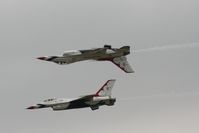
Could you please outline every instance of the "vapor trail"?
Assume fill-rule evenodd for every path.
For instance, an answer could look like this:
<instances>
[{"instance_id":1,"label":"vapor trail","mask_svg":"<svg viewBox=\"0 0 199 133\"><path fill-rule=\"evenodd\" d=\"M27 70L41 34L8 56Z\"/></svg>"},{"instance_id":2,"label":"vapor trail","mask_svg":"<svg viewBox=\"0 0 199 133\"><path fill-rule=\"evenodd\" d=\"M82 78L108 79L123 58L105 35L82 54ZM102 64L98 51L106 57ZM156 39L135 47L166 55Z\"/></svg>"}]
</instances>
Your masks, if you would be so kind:
<instances>
[{"instance_id":1,"label":"vapor trail","mask_svg":"<svg viewBox=\"0 0 199 133\"><path fill-rule=\"evenodd\" d=\"M190 92L178 93L164 94L159 94L144 96L135 96L123 98L117 98L117 101L123 102L122 101L124 102L127 101L137 100L150 99L162 98L175 97L188 97L192 96L190 97L197 96L198 98L199 94L199 91L194 91L196 92Z\"/></svg>"},{"instance_id":2,"label":"vapor trail","mask_svg":"<svg viewBox=\"0 0 199 133\"><path fill-rule=\"evenodd\" d=\"M162 50L177 49L182 48L188 48L199 47L199 43L192 43L188 44L183 44L171 45L161 46L150 48L135 50L134 52L138 53L143 52L159 51Z\"/></svg>"}]
</instances>

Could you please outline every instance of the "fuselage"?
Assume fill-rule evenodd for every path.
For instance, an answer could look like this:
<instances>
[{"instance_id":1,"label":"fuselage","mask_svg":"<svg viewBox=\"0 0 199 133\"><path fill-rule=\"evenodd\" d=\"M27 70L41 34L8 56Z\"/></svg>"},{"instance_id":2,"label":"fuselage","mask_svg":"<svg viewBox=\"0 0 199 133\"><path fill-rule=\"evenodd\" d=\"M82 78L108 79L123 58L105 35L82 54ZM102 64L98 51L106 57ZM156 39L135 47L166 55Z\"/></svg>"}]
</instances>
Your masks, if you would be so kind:
<instances>
[{"instance_id":1,"label":"fuselage","mask_svg":"<svg viewBox=\"0 0 199 133\"><path fill-rule=\"evenodd\" d=\"M109 45L104 45L104 47L103 48L99 48L84 50L77 50L67 51L61 56L48 56L38 57L37 59L56 63L60 65L69 64L81 61L89 60L104 61L109 61L113 63L125 72L128 73L134 73L134 71L131 67L127 60L126 55L130 54L130 46L124 46L120 48L113 48Z\"/></svg>"},{"instance_id":2,"label":"fuselage","mask_svg":"<svg viewBox=\"0 0 199 133\"><path fill-rule=\"evenodd\" d=\"M37 104L33 106L28 107L27 109L33 109L46 108L51 107L54 111L61 110L73 109L90 107L93 110L95 110L99 108L99 106L105 105L110 106L114 105L116 98L112 98L111 96L111 92L114 84L116 80L115 79L111 79L107 81L95 94L82 96L77 98L69 99L63 99L59 98L59 99L54 98L45 100L44 101Z\"/></svg>"},{"instance_id":3,"label":"fuselage","mask_svg":"<svg viewBox=\"0 0 199 133\"><path fill-rule=\"evenodd\" d=\"M123 47L118 49L114 48L114 49L101 48L86 50L67 51L62 55L64 56L53 56L48 58L48 61L50 61L54 62L58 64L69 64L80 61L89 60L95 60L100 61L113 60L111 59L115 58L128 55L130 53L130 49L129 46L125 46Z\"/></svg>"},{"instance_id":4,"label":"fuselage","mask_svg":"<svg viewBox=\"0 0 199 133\"><path fill-rule=\"evenodd\" d=\"M54 111L58 111L72 109L84 108L89 107L93 110L100 108L98 107L104 105L110 106L114 105L114 104L116 100L115 98L107 97L96 97L92 95L88 95L83 98L69 99L48 99L41 102L34 106L29 107L28 109L32 109L47 108L51 107Z\"/></svg>"}]
</instances>

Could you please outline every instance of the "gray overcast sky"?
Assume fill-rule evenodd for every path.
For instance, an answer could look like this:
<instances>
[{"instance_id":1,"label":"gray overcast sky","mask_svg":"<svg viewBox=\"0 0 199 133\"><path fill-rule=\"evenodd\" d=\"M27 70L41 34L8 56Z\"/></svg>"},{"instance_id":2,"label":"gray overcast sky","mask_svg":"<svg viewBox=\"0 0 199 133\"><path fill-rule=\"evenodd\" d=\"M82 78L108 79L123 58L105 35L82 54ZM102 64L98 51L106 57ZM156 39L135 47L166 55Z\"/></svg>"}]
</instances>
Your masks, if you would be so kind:
<instances>
[{"instance_id":1,"label":"gray overcast sky","mask_svg":"<svg viewBox=\"0 0 199 133\"><path fill-rule=\"evenodd\" d=\"M199 47L165 48L162 50L150 50L143 52L133 52L135 50L166 46L181 45L186 45L188 46L194 43L199 46L199 0L88 0L0 0L0 57L1 61L0 78L0 103L1 107L0 112L0 132L8 133L12 132L23 133L47 132L48 133L63 133L67 132L80 133L90 133L94 132L99 133L119 133L123 132L130 133L134 132L139 133L185 133L189 132L194 133L199 133L199 109L198 105L199 97L199 87L198 83L199 75L199 62L197 57L199 57ZM62 54L63 50L84 49L96 47L101 47L106 43L118 47L125 45L131 45L132 54L128 56L129 61L135 70L136 74L126 74L116 68L113 64L106 62L81 62L65 66L61 66L54 64L40 61L35 59L37 56ZM95 93L107 79L114 78L118 80L113 90L113 95L119 99L114 107L102 107L96 111L92 111L89 109L73 110L54 112L49 109L30 111L24 110L28 106L47 98L56 97L74 97L86 94Z\"/></svg>"}]
</instances>

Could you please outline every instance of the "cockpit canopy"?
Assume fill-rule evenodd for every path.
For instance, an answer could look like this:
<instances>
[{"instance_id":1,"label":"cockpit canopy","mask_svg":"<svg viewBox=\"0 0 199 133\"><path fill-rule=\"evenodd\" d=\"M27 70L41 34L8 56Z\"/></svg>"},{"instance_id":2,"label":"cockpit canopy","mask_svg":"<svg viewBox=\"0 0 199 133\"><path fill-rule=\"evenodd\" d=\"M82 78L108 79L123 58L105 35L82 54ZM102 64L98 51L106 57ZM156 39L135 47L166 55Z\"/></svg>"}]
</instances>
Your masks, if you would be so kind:
<instances>
[{"instance_id":1,"label":"cockpit canopy","mask_svg":"<svg viewBox=\"0 0 199 133\"><path fill-rule=\"evenodd\" d=\"M82 53L80 51L76 50L71 50L69 51L65 51L63 55L64 56L79 55Z\"/></svg>"},{"instance_id":2,"label":"cockpit canopy","mask_svg":"<svg viewBox=\"0 0 199 133\"><path fill-rule=\"evenodd\" d=\"M50 98L52 99L47 99L42 102L49 102L55 100L54 98Z\"/></svg>"},{"instance_id":3,"label":"cockpit canopy","mask_svg":"<svg viewBox=\"0 0 199 133\"><path fill-rule=\"evenodd\" d=\"M111 49L112 49L112 46L110 45L104 45L104 48Z\"/></svg>"}]
</instances>

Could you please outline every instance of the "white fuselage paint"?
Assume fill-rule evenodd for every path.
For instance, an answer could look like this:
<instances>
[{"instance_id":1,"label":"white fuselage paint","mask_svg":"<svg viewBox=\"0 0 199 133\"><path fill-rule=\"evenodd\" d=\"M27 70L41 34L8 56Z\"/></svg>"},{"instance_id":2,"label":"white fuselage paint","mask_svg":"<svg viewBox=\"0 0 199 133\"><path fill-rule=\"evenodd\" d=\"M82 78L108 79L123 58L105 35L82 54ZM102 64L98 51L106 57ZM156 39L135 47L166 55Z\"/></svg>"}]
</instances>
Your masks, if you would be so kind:
<instances>
[{"instance_id":1,"label":"white fuselage paint","mask_svg":"<svg viewBox=\"0 0 199 133\"><path fill-rule=\"evenodd\" d=\"M68 107L73 104L70 102L73 101L79 98L75 98L73 99L50 99L44 100L44 101L39 103L38 105L44 105L46 107L51 107L54 111L61 110L65 110L69 109ZM100 102L104 102L106 106L107 105L111 104L110 103L110 100L115 100L109 96L94 96L93 98L87 101L82 101L82 104L87 104L87 107L92 106L98 105Z\"/></svg>"},{"instance_id":2,"label":"white fuselage paint","mask_svg":"<svg viewBox=\"0 0 199 133\"><path fill-rule=\"evenodd\" d=\"M66 52L62 55L64 56L61 56L52 60L54 62L61 65L68 64L80 61L89 60L103 60L110 59L122 56L124 55L122 50L102 49L104 50L96 51L91 51L83 53L82 53L79 51L74 51L70 52L72 51Z\"/></svg>"}]
</instances>

